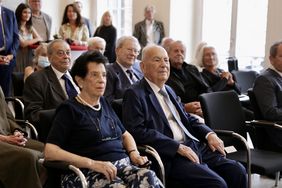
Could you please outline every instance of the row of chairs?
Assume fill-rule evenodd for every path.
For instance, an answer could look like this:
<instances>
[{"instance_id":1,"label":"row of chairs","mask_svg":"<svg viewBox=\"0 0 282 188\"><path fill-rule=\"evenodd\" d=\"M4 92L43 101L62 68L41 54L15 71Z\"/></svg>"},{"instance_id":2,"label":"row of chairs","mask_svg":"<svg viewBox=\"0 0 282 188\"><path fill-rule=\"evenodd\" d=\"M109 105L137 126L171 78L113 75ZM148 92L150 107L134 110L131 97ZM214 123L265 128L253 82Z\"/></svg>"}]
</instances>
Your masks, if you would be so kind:
<instances>
[{"instance_id":1,"label":"row of chairs","mask_svg":"<svg viewBox=\"0 0 282 188\"><path fill-rule=\"evenodd\" d=\"M246 166L248 172L249 182L249 187L251 187L251 173L256 173L264 175L267 174L272 174L276 173L276 181L275 186L279 185L278 184L279 173L282 169L282 153L270 151L267 151L269 146L267 148L261 144L266 144L265 139L261 139L257 137L260 129L260 133L264 133L264 124L260 121L254 121L245 123L242 114L240 103L236 94L231 92L216 92L214 93L204 94L199 98L203 109L205 121L206 121L207 125L214 129L219 136L225 136L224 142L227 144L235 145L238 151L227 155L229 157L238 161L239 161ZM181 187L181 185L174 186L176 182L172 180L166 180L163 165L158 155L154 149L149 146L143 146L139 148L147 154L150 153L150 158L153 162L153 164L158 164L153 167L162 181L167 184L168 188L171 185L175 187ZM248 90L252 85L257 75L257 73L253 71L249 72L243 71L233 71L232 73L235 77L236 81L240 84L243 93L249 93ZM42 126L42 130L40 130L41 135L39 136L40 140L44 142L50 129L52 118L54 114L54 110L43 111L40 115L40 125ZM254 133L252 137L253 141L255 141L255 149L250 149L247 144L246 140L247 132ZM121 106L122 100L113 101L113 107L120 118L121 116ZM253 105L252 98L254 97L250 97L253 108L254 107L256 119L259 119L256 111L258 107ZM241 143L234 142L234 138L239 139ZM46 187L54 187L54 183L52 179L50 186ZM277 125L273 124L269 123L277 128ZM66 164L67 169L70 167ZM59 184L55 181L55 185ZM220 115L224 113L224 116Z\"/></svg>"}]
</instances>

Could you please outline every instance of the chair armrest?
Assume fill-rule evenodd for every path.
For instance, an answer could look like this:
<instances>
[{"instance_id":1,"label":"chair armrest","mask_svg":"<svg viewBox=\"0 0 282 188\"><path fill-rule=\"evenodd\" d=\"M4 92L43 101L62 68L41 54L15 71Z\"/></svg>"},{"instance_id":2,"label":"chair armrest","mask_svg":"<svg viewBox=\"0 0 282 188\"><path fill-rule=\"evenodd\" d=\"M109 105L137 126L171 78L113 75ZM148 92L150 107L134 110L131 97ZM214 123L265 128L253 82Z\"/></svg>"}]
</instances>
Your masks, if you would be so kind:
<instances>
[{"instance_id":1,"label":"chair armrest","mask_svg":"<svg viewBox=\"0 0 282 188\"><path fill-rule=\"evenodd\" d=\"M32 132L33 133L36 140L38 140L38 132L33 124L32 124L27 120L19 120L17 119L15 120L17 124L18 124L22 127L24 128L29 127Z\"/></svg>"},{"instance_id":2,"label":"chair armrest","mask_svg":"<svg viewBox=\"0 0 282 188\"><path fill-rule=\"evenodd\" d=\"M13 102L16 104L18 104L20 106L20 110L21 116L24 120L25 119L24 114L24 105L22 101L18 98L14 97L5 97L6 102L12 101Z\"/></svg>"},{"instance_id":3,"label":"chair armrest","mask_svg":"<svg viewBox=\"0 0 282 188\"><path fill-rule=\"evenodd\" d=\"M159 177L163 183L165 187L165 171L163 163L157 151L152 147L148 145L139 145L137 146L139 151L145 153L146 153L153 157L157 162L160 169L160 176L162 177Z\"/></svg>"},{"instance_id":4,"label":"chair armrest","mask_svg":"<svg viewBox=\"0 0 282 188\"><path fill-rule=\"evenodd\" d=\"M222 136L228 136L233 137L241 141L245 147L245 148L247 152L247 166L248 182L248 187L251 187L251 151L246 139L244 137L237 133L232 131L226 130L214 130L215 133Z\"/></svg>"},{"instance_id":5,"label":"chair armrest","mask_svg":"<svg viewBox=\"0 0 282 188\"><path fill-rule=\"evenodd\" d=\"M233 131L225 130L213 130L217 135L222 136L229 136L233 137L233 133L235 133Z\"/></svg>"},{"instance_id":6,"label":"chair armrest","mask_svg":"<svg viewBox=\"0 0 282 188\"><path fill-rule=\"evenodd\" d=\"M68 163L69 162L61 161L48 161L43 158L41 160L40 158L38 162L44 166L44 167L49 168L53 168L63 170L70 170L74 172L80 179L81 180L81 184L83 188L87 188L88 186L88 182L87 184L86 178L79 168L75 167L75 166Z\"/></svg>"},{"instance_id":7,"label":"chair armrest","mask_svg":"<svg viewBox=\"0 0 282 188\"><path fill-rule=\"evenodd\" d=\"M248 124L255 127L271 128L275 128L280 129L282 130L282 125L278 124L277 123L265 120L253 120L251 121L246 121L246 124Z\"/></svg>"}]
</instances>

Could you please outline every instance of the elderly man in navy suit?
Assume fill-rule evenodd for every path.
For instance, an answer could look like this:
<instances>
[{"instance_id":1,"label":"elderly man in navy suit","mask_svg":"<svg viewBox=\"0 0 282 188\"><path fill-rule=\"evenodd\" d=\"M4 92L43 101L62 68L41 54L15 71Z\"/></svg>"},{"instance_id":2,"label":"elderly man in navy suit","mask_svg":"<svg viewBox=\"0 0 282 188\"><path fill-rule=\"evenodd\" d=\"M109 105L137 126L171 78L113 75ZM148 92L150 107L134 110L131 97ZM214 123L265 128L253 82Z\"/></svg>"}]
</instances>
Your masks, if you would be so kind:
<instances>
[{"instance_id":1,"label":"elderly man in navy suit","mask_svg":"<svg viewBox=\"0 0 282 188\"><path fill-rule=\"evenodd\" d=\"M13 69L15 65L15 59L17 48L18 50L19 43L18 28L17 23L14 12L2 6L2 0L0 0L0 76L0 86L2 87L4 94L6 97L10 95L11 80L11 76Z\"/></svg>"},{"instance_id":2,"label":"elderly man in navy suit","mask_svg":"<svg viewBox=\"0 0 282 188\"><path fill-rule=\"evenodd\" d=\"M186 113L182 104L177 100L177 96L171 88L165 84L169 76L170 70L169 58L166 51L160 46L153 45L145 47L142 53L141 69L144 74L144 78L139 82L131 87L125 92L123 102L123 118L125 126L139 144L148 144L154 147L158 151L165 166L166 176L174 179L182 183L187 187L216 187L243 188L247 186L246 171L240 163L225 158L224 146L222 142L213 131L204 124L202 124L195 118Z\"/></svg>"},{"instance_id":3,"label":"elderly man in navy suit","mask_svg":"<svg viewBox=\"0 0 282 188\"><path fill-rule=\"evenodd\" d=\"M270 57L269 55L270 64L269 68L264 71L255 81L253 89L258 105L263 117L262 118L266 120L273 121L282 124L282 40L273 44L270 49ZM270 137L273 143L282 148L282 131L272 130L268 130L267 134L271 135Z\"/></svg>"},{"instance_id":4,"label":"elderly man in navy suit","mask_svg":"<svg viewBox=\"0 0 282 188\"><path fill-rule=\"evenodd\" d=\"M116 62L107 66L107 84L104 96L105 96L108 101L111 102L116 99L121 99L123 96L125 90L134 83L144 77L140 69L138 60L137 59L140 50L140 46L138 41L135 37L131 36L124 36L119 38L116 44Z\"/></svg>"}]
</instances>

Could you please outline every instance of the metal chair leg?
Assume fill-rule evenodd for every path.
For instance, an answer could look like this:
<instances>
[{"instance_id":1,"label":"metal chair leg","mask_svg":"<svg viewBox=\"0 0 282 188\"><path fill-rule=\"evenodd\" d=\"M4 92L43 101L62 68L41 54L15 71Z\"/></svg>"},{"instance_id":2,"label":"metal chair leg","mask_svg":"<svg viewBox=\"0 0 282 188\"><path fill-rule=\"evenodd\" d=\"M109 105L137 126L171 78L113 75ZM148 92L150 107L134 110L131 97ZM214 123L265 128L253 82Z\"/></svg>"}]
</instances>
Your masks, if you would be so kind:
<instances>
[{"instance_id":1,"label":"metal chair leg","mask_svg":"<svg viewBox=\"0 0 282 188\"><path fill-rule=\"evenodd\" d=\"M280 171L279 171L277 172L276 173L275 179L275 183L274 187L278 187L279 182L280 178Z\"/></svg>"}]
</instances>

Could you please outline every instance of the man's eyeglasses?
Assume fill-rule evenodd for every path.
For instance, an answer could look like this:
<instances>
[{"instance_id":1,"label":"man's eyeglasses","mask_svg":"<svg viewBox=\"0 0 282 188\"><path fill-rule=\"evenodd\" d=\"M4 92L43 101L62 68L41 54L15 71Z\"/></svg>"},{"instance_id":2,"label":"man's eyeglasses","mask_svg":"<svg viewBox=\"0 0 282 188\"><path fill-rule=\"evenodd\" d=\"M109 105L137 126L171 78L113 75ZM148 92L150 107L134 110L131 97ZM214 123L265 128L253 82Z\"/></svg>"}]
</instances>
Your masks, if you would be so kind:
<instances>
[{"instance_id":1,"label":"man's eyeglasses","mask_svg":"<svg viewBox=\"0 0 282 188\"><path fill-rule=\"evenodd\" d=\"M127 50L126 48L127 52L132 53L132 52L136 54L139 54L140 51L136 49L132 48L127 48Z\"/></svg>"},{"instance_id":2,"label":"man's eyeglasses","mask_svg":"<svg viewBox=\"0 0 282 188\"><path fill-rule=\"evenodd\" d=\"M70 56L71 52L69 51L58 50L56 53L57 56L61 57L66 56L64 55Z\"/></svg>"}]
</instances>

